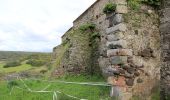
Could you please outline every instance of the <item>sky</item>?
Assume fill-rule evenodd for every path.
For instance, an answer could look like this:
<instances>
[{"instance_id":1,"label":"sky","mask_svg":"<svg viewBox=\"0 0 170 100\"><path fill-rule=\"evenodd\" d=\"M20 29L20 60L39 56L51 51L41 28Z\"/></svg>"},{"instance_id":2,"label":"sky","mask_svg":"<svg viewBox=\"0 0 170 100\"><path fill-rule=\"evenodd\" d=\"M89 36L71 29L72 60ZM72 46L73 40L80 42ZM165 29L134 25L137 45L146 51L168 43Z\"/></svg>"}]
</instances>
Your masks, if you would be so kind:
<instances>
[{"instance_id":1,"label":"sky","mask_svg":"<svg viewBox=\"0 0 170 100\"><path fill-rule=\"evenodd\" d=\"M97 0L0 0L0 51L21 51L48 52L52 52L53 47L58 46L61 42L61 37L72 25L74 20L92 4Z\"/></svg>"}]
</instances>

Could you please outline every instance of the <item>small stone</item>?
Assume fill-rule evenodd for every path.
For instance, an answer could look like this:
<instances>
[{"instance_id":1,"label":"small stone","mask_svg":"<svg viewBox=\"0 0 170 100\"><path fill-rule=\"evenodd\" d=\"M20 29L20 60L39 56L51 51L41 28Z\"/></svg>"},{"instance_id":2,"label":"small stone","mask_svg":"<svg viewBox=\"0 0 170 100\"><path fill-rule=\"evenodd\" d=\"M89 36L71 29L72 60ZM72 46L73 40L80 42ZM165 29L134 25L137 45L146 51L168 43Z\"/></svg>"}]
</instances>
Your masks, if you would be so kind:
<instances>
[{"instance_id":1,"label":"small stone","mask_svg":"<svg viewBox=\"0 0 170 100\"><path fill-rule=\"evenodd\" d=\"M132 77L135 75L131 74L128 73L126 71L124 76L127 78L134 78Z\"/></svg>"},{"instance_id":2,"label":"small stone","mask_svg":"<svg viewBox=\"0 0 170 100\"><path fill-rule=\"evenodd\" d=\"M115 45L111 44L107 47L110 49L115 49L124 48L120 45Z\"/></svg>"},{"instance_id":3,"label":"small stone","mask_svg":"<svg viewBox=\"0 0 170 100\"><path fill-rule=\"evenodd\" d=\"M133 86L134 84L134 79L128 79L127 78L126 83L128 86Z\"/></svg>"},{"instance_id":4,"label":"small stone","mask_svg":"<svg viewBox=\"0 0 170 100\"><path fill-rule=\"evenodd\" d=\"M135 72L134 75L138 77L139 75L140 77L140 73L139 72Z\"/></svg>"},{"instance_id":5,"label":"small stone","mask_svg":"<svg viewBox=\"0 0 170 100\"><path fill-rule=\"evenodd\" d=\"M125 74L125 70L121 69L119 69L120 74Z\"/></svg>"},{"instance_id":6,"label":"small stone","mask_svg":"<svg viewBox=\"0 0 170 100\"><path fill-rule=\"evenodd\" d=\"M138 78L137 81L137 83L142 83L144 81L140 78Z\"/></svg>"},{"instance_id":7,"label":"small stone","mask_svg":"<svg viewBox=\"0 0 170 100\"><path fill-rule=\"evenodd\" d=\"M135 73L135 69L133 68L128 68L127 71L128 73L133 74Z\"/></svg>"},{"instance_id":8,"label":"small stone","mask_svg":"<svg viewBox=\"0 0 170 100\"><path fill-rule=\"evenodd\" d=\"M128 64L126 64L121 67L126 70L131 67L130 66L129 64Z\"/></svg>"},{"instance_id":9,"label":"small stone","mask_svg":"<svg viewBox=\"0 0 170 100\"><path fill-rule=\"evenodd\" d=\"M129 56L127 61L129 62L127 63L133 63L133 57Z\"/></svg>"},{"instance_id":10,"label":"small stone","mask_svg":"<svg viewBox=\"0 0 170 100\"><path fill-rule=\"evenodd\" d=\"M127 42L124 40L121 40L117 41L107 42L106 45L109 49L110 45L114 47L119 46L122 48L127 48Z\"/></svg>"},{"instance_id":11,"label":"small stone","mask_svg":"<svg viewBox=\"0 0 170 100\"><path fill-rule=\"evenodd\" d=\"M152 14L154 12L152 10L148 10L148 14Z\"/></svg>"},{"instance_id":12,"label":"small stone","mask_svg":"<svg viewBox=\"0 0 170 100\"><path fill-rule=\"evenodd\" d=\"M153 50L149 48L147 49L145 49L139 54L143 57L152 57L153 53L152 55L153 51Z\"/></svg>"}]
</instances>

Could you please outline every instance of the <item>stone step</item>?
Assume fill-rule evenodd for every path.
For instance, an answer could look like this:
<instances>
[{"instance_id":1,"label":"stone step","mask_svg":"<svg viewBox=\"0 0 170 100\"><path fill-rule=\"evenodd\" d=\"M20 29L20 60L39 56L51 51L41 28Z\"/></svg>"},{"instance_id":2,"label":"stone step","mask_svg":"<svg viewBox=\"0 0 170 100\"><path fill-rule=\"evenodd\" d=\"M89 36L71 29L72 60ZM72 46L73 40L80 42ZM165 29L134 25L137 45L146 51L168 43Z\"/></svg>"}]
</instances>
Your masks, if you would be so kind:
<instances>
[{"instance_id":1,"label":"stone step","mask_svg":"<svg viewBox=\"0 0 170 100\"><path fill-rule=\"evenodd\" d=\"M123 48L127 48L127 44L126 40L119 40L117 41L107 42L106 45L109 49L114 49Z\"/></svg>"},{"instance_id":2,"label":"stone step","mask_svg":"<svg viewBox=\"0 0 170 100\"><path fill-rule=\"evenodd\" d=\"M107 55L108 57L119 56L132 56L133 54L132 49L109 49L111 50L107 50Z\"/></svg>"},{"instance_id":3,"label":"stone step","mask_svg":"<svg viewBox=\"0 0 170 100\"><path fill-rule=\"evenodd\" d=\"M109 57L110 62L112 65L125 64L127 63L127 56L115 56L110 58Z\"/></svg>"},{"instance_id":4,"label":"stone step","mask_svg":"<svg viewBox=\"0 0 170 100\"><path fill-rule=\"evenodd\" d=\"M121 23L119 24L118 24L112 27L106 29L106 33L109 34L113 34L117 32L125 32L127 30L127 26L125 24Z\"/></svg>"}]
</instances>

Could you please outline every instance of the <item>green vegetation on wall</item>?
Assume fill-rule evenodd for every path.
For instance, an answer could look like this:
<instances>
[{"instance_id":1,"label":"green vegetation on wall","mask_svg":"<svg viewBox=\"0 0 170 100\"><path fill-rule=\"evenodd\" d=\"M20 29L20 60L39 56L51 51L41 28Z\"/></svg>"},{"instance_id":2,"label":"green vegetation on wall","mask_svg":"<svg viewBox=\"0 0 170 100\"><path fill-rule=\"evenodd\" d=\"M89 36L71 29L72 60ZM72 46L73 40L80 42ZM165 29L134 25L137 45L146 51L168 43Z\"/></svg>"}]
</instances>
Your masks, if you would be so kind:
<instances>
[{"instance_id":1,"label":"green vegetation on wall","mask_svg":"<svg viewBox=\"0 0 170 100\"><path fill-rule=\"evenodd\" d=\"M148 5L150 5L156 8L158 8L160 4L160 0L127 0L128 4L129 7L133 10L139 10L140 7L142 3L144 3Z\"/></svg>"},{"instance_id":2,"label":"green vegetation on wall","mask_svg":"<svg viewBox=\"0 0 170 100\"><path fill-rule=\"evenodd\" d=\"M140 0L143 2L156 7L160 5L160 0Z\"/></svg>"},{"instance_id":3,"label":"green vegetation on wall","mask_svg":"<svg viewBox=\"0 0 170 100\"><path fill-rule=\"evenodd\" d=\"M107 3L103 9L103 13L108 14L109 14L115 11L117 6L117 5L112 3L108 3L108 5Z\"/></svg>"},{"instance_id":4,"label":"green vegetation on wall","mask_svg":"<svg viewBox=\"0 0 170 100\"><path fill-rule=\"evenodd\" d=\"M89 29L92 30L96 29L95 28L95 24L91 23L86 23L88 24L81 25L79 28L79 30L83 31L83 32Z\"/></svg>"}]
</instances>

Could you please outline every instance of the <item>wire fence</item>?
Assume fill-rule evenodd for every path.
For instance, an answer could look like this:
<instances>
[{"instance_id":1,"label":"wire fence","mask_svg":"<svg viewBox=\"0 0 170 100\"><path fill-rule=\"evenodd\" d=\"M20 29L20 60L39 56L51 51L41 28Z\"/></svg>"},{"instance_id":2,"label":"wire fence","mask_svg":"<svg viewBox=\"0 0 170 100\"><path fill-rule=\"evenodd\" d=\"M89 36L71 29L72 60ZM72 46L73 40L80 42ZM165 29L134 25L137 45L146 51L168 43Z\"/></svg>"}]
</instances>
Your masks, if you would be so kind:
<instances>
[{"instance_id":1,"label":"wire fence","mask_svg":"<svg viewBox=\"0 0 170 100\"><path fill-rule=\"evenodd\" d=\"M66 96L75 100L89 100L85 98L83 98L78 97L65 93L64 93L58 90L48 90L48 89L51 85L51 83L55 83L68 84L80 85L91 86L95 86L110 87L108 88L112 87L112 86L104 82L75 82L59 81L60 80L53 81L38 79L35 78L23 79L21 77L17 76L17 80L18 80L22 83L24 87L17 86L13 86L11 89L10 93L8 94L12 95L15 89L19 89L19 90L28 92L33 93L51 93L52 95L52 100L59 100L58 97L59 94L64 94ZM27 85L25 81L27 80L37 81L46 82L49 84L45 86L41 89L39 90L33 90ZM107 98L103 100L108 100Z\"/></svg>"}]
</instances>

